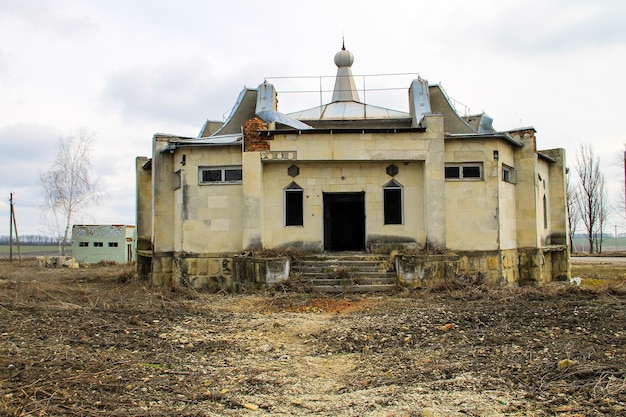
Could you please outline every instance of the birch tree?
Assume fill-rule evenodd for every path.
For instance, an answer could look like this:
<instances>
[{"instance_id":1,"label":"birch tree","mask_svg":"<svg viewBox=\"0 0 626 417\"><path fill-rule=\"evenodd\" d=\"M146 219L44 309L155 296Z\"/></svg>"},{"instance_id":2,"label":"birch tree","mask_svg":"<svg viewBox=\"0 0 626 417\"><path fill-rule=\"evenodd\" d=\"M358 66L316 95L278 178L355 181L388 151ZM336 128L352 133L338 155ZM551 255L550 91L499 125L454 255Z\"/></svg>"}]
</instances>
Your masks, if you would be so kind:
<instances>
[{"instance_id":1,"label":"birch tree","mask_svg":"<svg viewBox=\"0 0 626 417\"><path fill-rule=\"evenodd\" d=\"M49 220L59 239L61 255L65 256L65 250L70 238L72 219L89 205L99 202L101 194L97 178L93 177L93 169L90 154L91 147L95 136L82 127L74 133L59 138L57 154L48 170L40 173L39 179L44 195L44 216Z\"/></svg>"},{"instance_id":2,"label":"birch tree","mask_svg":"<svg viewBox=\"0 0 626 417\"><path fill-rule=\"evenodd\" d=\"M619 217L623 220L626 220L626 144L624 144L624 149L617 152L616 157L616 164L617 168L621 170L623 174L620 178L620 182L621 186L617 201L615 204L615 208Z\"/></svg>"}]
</instances>

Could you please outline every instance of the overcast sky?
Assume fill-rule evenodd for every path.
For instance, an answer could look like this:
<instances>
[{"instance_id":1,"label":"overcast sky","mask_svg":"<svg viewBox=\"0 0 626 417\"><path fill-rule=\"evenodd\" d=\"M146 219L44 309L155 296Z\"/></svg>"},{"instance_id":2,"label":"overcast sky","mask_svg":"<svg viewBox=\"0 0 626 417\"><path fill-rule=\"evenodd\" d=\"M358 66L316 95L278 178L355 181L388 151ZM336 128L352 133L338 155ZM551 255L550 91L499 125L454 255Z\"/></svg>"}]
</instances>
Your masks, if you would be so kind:
<instances>
[{"instance_id":1,"label":"overcast sky","mask_svg":"<svg viewBox=\"0 0 626 417\"><path fill-rule=\"evenodd\" d=\"M135 224L135 156L150 156L152 135L157 132L196 136L206 119L223 120L243 87L255 87L267 77L310 76L335 76L333 58L345 36L346 48L356 56L352 71L357 75L411 73L443 86L449 96L469 107L471 113L488 113L499 131L532 125L537 131L539 149L566 148L571 168L580 143L592 143L611 189L610 200L615 203L623 174L616 157L626 142L624 107L626 100L626 3L622 0L539 0L412 1L381 0L295 2L284 0L251 1L167 0L0 0L0 235L9 235L9 193L13 192L20 235L46 233L41 220L42 193L38 180L39 172L48 168L57 150L57 139L83 126L96 134L92 160L106 194L103 203L74 219L74 223ZM393 88L403 87L395 97L366 93L366 102L408 112L407 91L410 78L385 78ZM270 79L279 92L279 109L285 113L312 106L285 92L294 80ZM370 89L377 78L356 78Z\"/></svg>"}]
</instances>

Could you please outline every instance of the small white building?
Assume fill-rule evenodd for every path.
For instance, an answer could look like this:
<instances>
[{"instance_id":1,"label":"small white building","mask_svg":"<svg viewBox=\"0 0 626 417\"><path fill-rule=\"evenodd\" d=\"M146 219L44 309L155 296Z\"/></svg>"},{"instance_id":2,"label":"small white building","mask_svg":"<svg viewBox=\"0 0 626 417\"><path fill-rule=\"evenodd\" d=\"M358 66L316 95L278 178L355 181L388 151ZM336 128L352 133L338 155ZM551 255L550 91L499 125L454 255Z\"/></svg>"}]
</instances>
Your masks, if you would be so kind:
<instances>
[{"instance_id":1,"label":"small white building","mask_svg":"<svg viewBox=\"0 0 626 417\"><path fill-rule=\"evenodd\" d=\"M72 232L72 254L75 260L80 263L97 263L101 261L113 261L119 263L126 263L135 261L136 245L136 230L135 226L125 225L73 225Z\"/></svg>"}]
</instances>

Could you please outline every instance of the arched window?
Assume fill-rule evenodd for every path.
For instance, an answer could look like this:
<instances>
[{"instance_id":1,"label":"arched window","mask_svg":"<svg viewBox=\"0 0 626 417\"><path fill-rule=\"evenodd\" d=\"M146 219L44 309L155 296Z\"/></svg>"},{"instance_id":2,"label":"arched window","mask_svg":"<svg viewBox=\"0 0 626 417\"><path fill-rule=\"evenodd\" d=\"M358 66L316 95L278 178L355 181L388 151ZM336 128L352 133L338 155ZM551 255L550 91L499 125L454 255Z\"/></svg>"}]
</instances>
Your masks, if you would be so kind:
<instances>
[{"instance_id":1,"label":"arched window","mask_svg":"<svg viewBox=\"0 0 626 417\"><path fill-rule=\"evenodd\" d=\"M303 226L303 189L296 182L291 182L284 190L284 200L285 226Z\"/></svg>"},{"instance_id":2,"label":"arched window","mask_svg":"<svg viewBox=\"0 0 626 417\"><path fill-rule=\"evenodd\" d=\"M403 224L403 187L396 180L392 180L383 187L384 199L384 224Z\"/></svg>"}]
</instances>

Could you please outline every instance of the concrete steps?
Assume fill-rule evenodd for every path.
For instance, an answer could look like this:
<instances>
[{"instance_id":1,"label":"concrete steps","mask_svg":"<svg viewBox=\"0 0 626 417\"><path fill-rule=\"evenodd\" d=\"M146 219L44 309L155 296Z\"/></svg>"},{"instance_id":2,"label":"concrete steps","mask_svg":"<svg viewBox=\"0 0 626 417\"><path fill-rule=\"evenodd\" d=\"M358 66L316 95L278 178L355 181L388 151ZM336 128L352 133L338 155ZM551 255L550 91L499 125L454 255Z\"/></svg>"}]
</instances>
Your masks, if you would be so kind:
<instances>
[{"instance_id":1,"label":"concrete steps","mask_svg":"<svg viewBox=\"0 0 626 417\"><path fill-rule=\"evenodd\" d=\"M363 253L332 253L328 254L314 255L295 260L292 264L292 272L300 275L302 279L313 286L314 291L329 293L342 293L389 292L396 289L396 275L393 266L389 261L389 257L381 255L371 255Z\"/></svg>"}]
</instances>

